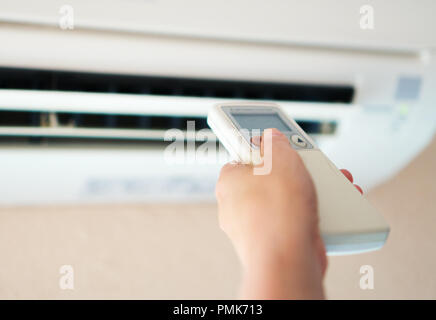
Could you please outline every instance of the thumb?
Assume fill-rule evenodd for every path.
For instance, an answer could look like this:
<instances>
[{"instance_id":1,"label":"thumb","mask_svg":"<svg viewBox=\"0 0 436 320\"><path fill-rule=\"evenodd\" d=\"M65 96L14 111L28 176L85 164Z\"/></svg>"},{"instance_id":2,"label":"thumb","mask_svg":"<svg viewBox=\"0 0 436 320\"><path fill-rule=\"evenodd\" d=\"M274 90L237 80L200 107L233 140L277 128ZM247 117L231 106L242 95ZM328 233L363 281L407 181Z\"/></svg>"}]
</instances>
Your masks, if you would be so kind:
<instances>
[{"instance_id":1,"label":"thumb","mask_svg":"<svg viewBox=\"0 0 436 320\"><path fill-rule=\"evenodd\" d=\"M275 152L280 149L284 147L286 148L290 147L290 144L288 138L281 132L278 129L274 128L268 128L270 129L265 129L262 135L261 144L261 154L262 156L269 151Z\"/></svg>"}]
</instances>

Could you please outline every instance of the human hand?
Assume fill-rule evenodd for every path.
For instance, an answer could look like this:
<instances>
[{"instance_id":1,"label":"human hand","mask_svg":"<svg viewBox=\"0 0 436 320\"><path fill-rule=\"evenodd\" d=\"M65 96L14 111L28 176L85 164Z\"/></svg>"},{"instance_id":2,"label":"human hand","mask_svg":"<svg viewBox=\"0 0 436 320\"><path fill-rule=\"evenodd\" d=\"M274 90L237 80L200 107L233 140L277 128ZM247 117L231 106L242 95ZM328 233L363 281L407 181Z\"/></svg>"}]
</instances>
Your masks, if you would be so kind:
<instances>
[{"instance_id":1,"label":"human hand","mask_svg":"<svg viewBox=\"0 0 436 320\"><path fill-rule=\"evenodd\" d=\"M244 279L241 293L244 298L309 298L316 299L324 297L322 281L327 265L325 249L319 232L316 194L312 180L299 155L290 145L287 137L275 129L266 129L260 142L261 152L263 154L266 133L271 134L272 156L272 169L269 175L254 175L252 165L230 163L223 167L216 188L220 225L232 241L241 260L244 270ZM352 175L346 170L341 171L352 183Z\"/></svg>"}]
</instances>

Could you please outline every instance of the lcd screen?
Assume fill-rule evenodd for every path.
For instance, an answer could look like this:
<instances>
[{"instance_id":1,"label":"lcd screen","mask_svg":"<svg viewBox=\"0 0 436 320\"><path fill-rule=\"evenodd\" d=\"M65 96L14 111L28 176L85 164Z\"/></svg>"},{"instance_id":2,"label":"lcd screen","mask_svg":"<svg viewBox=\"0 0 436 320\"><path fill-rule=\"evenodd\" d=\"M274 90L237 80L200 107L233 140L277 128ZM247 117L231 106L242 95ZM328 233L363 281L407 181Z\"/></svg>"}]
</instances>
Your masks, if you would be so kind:
<instances>
[{"instance_id":1,"label":"lcd screen","mask_svg":"<svg viewBox=\"0 0 436 320\"><path fill-rule=\"evenodd\" d=\"M258 130L262 133L264 129L271 128L275 128L282 132L292 131L287 124L281 119L279 115L275 113L263 114L257 114L235 113L231 114L241 129Z\"/></svg>"}]
</instances>

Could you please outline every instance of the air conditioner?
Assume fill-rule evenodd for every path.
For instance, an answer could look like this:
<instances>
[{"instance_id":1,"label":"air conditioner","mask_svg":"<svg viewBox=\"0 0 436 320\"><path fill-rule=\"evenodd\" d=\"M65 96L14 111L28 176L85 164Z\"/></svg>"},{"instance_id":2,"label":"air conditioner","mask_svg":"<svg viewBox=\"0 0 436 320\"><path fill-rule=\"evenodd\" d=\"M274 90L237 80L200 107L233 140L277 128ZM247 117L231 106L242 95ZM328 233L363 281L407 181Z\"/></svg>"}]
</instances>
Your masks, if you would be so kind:
<instances>
[{"instance_id":1,"label":"air conditioner","mask_svg":"<svg viewBox=\"0 0 436 320\"><path fill-rule=\"evenodd\" d=\"M196 130L208 129L205 121L208 110L214 103L232 100L262 100L278 102L317 142L323 151L341 168L349 169L361 185L369 189L399 171L428 144L435 131L436 73L435 53L429 43L407 45L407 39L386 43L379 41L386 35L374 33L376 41L354 41L362 31L357 28L340 40L336 28L310 26L300 17L286 19L285 2L273 9L259 3L251 4L250 18L233 19L221 2L212 2L208 8L197 1L187 1L199 10L193 13L185 1L185 6L151 1L97 1L92 7L86 0L70 1L75 17L73 30L62 30L58 25L61 2L53 1L30 5L21 1L5 1L0 11L0 182L0 205L124 201L200 201L213 199L214 185L221 165L227 159L173 162L164 156L170 142L163 140L168 129L175 128L185 132L187 121L195 121ZM307 27L307 37L287 33L298 25ZM233 9L242 13L246 5L244 1L235 1ZM204 18L213 14L228 14L223 21ZM324 8L331 11L352 7L345 5ZM295 8L308 11L306 6L292 1ZM213 133L203 130L210 140L214 138ZM400 12L407 14L406 7L399 7ZM188 133L186 145L193 139Z\"/></svg>"}]
</instances>

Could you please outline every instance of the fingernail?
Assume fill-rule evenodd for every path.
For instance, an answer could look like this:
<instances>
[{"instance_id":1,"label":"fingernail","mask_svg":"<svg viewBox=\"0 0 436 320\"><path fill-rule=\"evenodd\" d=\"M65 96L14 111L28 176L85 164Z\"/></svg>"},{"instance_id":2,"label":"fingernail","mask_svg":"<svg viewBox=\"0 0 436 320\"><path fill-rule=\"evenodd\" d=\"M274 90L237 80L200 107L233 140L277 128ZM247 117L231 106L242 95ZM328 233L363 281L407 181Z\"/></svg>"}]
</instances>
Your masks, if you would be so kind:
<instances>
[{"instance_id":1,"label":"fingernail","mask_svg":"<svg viewBox=\"0 0 436 320\"><path fill-rule=\"evenodd\" d=\"M260 146L261 144L261 137L259 136L253 136L251 139L252 144L257 145L255 146Z\"/></svg>"},{"instance_id":2,"label":"fingernail","mask_svg":"<svg viewBox=\"0 0 436 320\"><path fill-rule=\"evenodd\" d=\"M267 130L271 130L271 135L274 136L283 136L283 133L279 131L279 130L275 128L272 128Z\"/></svg>"}]
</instances>

